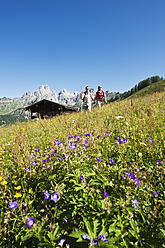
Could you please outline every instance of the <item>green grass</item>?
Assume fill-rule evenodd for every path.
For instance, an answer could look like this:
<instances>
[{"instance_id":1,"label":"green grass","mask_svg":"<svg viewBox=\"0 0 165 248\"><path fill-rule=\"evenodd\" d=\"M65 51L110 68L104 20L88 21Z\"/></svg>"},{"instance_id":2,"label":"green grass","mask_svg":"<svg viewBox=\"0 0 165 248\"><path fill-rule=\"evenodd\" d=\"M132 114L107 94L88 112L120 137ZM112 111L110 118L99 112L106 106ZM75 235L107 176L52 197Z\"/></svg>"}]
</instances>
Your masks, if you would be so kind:
<instances>
[{"instance_id":1,"label":"green grass","mask_svg":"<svg viewBox=\"0 0 165 248\"><path fill-rule=\"evenodd\" d=\"M165 209L164 205L165 193L164 184L165 146L164 142L165 132L165 101L164 93L158 93L147 96L116 102L105 105L102 111L94 108L91 113L83 112L60 116L47 120L38 121L18 122L11 126L0 128L0 206L1 210L0 217L0 247L56 247L61 239L65 239L63 247L69 244L71 248L104 247L149 247L160 248L164 247L164 229L163 222ZM55 192L57 197L56 201L44 199L44 192L49 192L52 197ZM28 227L28 221L31 216L35 221L34 225ZM11 202L17 202L17 206L14 210L9 207ZM88 233L89 241L81 237ZM93 237L97 239L98 244L94 245ZM103 234L106 234L107 243Z\"/></svg>"}]
</instances>

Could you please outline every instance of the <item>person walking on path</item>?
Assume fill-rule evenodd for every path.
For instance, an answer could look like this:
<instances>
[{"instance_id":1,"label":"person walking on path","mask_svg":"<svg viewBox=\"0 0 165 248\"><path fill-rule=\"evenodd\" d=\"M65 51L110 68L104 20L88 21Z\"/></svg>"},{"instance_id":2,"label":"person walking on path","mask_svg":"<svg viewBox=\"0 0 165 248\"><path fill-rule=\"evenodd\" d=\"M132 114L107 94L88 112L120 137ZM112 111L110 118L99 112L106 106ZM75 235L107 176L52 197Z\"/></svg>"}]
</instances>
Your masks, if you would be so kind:
<instances>
[{"instance_id":1,"label":"person walking on path","mask_svg":"<svg viewBox=\"0 0 165 248\"><path fill-rule=\"evenodd\" d=\"M98 88L98 92L97 90L95 97L95 100L97 100L97 102L99 109L102 109L103 107L104 100L106 104L107 102L105 92L103 91L101 86L99 84Z\"/></svg>"},{"instance_id":2,"label":"person walking on path","mask_svg":"<svg viewBox=\"0 0 165 248\"><path fill-rule=\"evenodd\" d=\"M87 87L85 89L87 90L83 93L81 93L81 98L83 101L83 109L85 110L89 110L87 111L91 112L91 105L93 100L95 104L95 100L92 95L89 91L89 86L85 86Z\"/></svg>"}]
</instances>

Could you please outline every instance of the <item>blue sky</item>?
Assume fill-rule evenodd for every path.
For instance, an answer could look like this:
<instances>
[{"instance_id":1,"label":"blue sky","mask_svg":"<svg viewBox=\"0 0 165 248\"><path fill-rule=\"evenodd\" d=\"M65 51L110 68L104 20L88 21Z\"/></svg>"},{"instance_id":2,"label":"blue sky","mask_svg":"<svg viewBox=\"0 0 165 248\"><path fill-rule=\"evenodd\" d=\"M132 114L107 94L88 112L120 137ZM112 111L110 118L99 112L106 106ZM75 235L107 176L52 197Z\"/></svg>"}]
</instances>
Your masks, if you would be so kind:
<instances>
[{"instance_id":1,"label":"blue sky","mask_svg":"<svg viewBox=\"0 0 165 248\"><path fill-rule=\"evenodd\" d=\"M62 87L72 91L81 91L81 84L84 88L87 85L96 89L100 83L104 90L108 90L123 92L128 90L140 81L146 78L157 75L164 78L165 68L165 49L164 45L165 37L165 0L0 0L0 97L21 97L25 91L29 91L33 92L41 85L48 84L51 90L55 90L58 94Z\"/></svg>"}]
</instances>

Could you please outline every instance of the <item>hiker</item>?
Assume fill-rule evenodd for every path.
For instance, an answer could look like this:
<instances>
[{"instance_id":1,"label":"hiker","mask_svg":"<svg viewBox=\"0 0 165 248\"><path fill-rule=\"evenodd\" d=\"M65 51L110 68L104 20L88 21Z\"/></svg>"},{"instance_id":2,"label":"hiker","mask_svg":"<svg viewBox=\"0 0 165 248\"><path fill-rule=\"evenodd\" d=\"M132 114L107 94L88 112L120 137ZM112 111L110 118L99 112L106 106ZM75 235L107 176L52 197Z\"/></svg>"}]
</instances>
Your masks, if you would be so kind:
<instances>
[{"instance_id":1,"label":"hiker","mask_svg":"<svg viewBox=\"0 0 165 248\"><path fill-rule=\"evenodd\" d=\"M81 99L82 99L84 104L83 105L83 109L85 110L89 110L90 113L91 111L91 102L92 104L91 100L95 102L94 98L93 98L91 93L89 91L89 86L85 86L87 87L85 89L87 90L83 93L81 93Z\"/></svg>"},{"instance_id":2,"label":"hiker","mask_svg":"<svg viewBox=\"0 0 165 248\"><path fill-rule=\"evenodd\" d=\"M104 100L106 104L107 102L105 92L103 91L101 86L99 84L98 89L98 91L96 93L95 100L97 100L97 101L98 106L101 110L103 107Z\"/></svg>"}]
</instances>

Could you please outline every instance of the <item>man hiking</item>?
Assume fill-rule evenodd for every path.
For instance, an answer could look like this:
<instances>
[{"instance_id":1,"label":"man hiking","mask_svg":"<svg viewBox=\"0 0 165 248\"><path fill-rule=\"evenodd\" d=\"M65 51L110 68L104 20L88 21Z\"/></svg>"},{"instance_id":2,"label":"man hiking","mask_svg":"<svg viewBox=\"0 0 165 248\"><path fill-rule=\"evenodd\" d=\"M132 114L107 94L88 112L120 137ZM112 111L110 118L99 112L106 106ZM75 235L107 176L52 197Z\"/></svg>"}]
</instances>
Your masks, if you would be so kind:
<instances>
[{"instance_id":1,"label":"man hiking","mask_svg":"<svg viewBox=\"0 0 165 248\"><path fill-rule=\"evenodd\" d=\"M101 86L99 84L98 88L98 92L97 90L95 97L95 100L97 100L97 102L99 109L102 109L103 107L104 100L106 104L107 102L105 92L103 91Z\"/></svg>"},{"instance_id":2,"label":"man hiking","mask_svg":"<svg viewBox=\"0 0 165 248\"><path fill-rule=\"evenodd\" d=\"M95 102L94 98L93 98L91 93L89 91L89 86L85 86L87 87L85 89L87 90L83 93L81 93L81 99L82 99L84 104L83 105L84 110L89 110L90 113L91 111L91 102L92 104L91 100L93 100Z\"/></svg>"}]
</instances>

